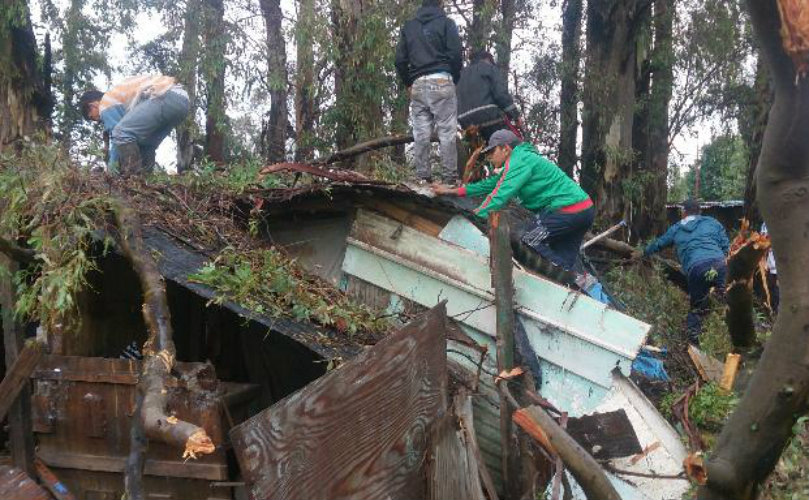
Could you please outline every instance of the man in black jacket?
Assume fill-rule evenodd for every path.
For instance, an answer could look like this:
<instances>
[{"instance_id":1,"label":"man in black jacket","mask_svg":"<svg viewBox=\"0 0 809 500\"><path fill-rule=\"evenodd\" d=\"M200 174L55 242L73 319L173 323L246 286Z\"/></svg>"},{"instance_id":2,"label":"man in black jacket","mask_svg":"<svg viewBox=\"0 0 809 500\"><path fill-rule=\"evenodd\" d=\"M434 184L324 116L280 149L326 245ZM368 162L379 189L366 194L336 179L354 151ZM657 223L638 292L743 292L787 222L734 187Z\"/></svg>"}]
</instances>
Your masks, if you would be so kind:
<instances>
[{"instance_id":1,"label":"man in black jacket","mask_svg":"<svg viewBox=\"0 0 809 500\"><path fill-rule=\"evenodd\" d=\"M470 65L463 69L457 88L458 102L458 120L463 130L476 126L485 143L496 130L506 129L505 114L519 127L520 123L520 114L509 93L505 79L496 66L492 55L485 51L480 51L472 56Z\"/></svg>"},{"instance_id":2,"label":"man in black jacket","mask_svg":"<svg viewBox=\"0 0 809 500\"><path fill-rule=\"evenodd\" d=\"M457 183L457 157L456 144L457 122L457 103L454 83L458 81L462 65L461 43L456 24L444 14L439 0L424 0L414 19L406 22L401 31L396 53L395 65L399 76L407 86L411 101L410 113L413 121L414 157L417 178L428 181L433 178L429 162L430 140L434 127L439 137L443 183L452 184Z\"/></svg>"}]
</instances>

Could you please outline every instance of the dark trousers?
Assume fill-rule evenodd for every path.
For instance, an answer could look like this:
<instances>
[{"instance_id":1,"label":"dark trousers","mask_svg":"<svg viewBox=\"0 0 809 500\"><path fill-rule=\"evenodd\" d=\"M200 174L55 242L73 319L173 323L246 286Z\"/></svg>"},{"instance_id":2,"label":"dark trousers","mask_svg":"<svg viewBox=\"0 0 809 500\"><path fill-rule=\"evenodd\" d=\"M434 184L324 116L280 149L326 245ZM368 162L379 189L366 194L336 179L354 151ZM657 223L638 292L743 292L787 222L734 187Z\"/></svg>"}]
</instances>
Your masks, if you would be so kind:
<instances>
[{"instance_id":1,"label":"dark trousers","mask_svg":"<svg viewBox=\"0 0 809 500\"><path fill-rule=\"evenodd\" d=\"M772 273L768 272L766 276L767 276L767 283L770 294L771 302L772 312L777 314L778 312L780 300L780 293L777 275Z\"/></svg>"},{"instance_id":2,"label":"dark trousers","mask_svg":"<svg viewBox=\"0 0 809 500\"><path fill-rule=\"evenodd\" d=\"M710 291L713 287L720 297L724 296L727 271L724 259L711 259L697 262L688 273L688 288L690 299L690 308L687 318L687 327L688 339L692 344L699 345L699 335L702 329L702 322L709 311L708 307Z\"/></svg>"},{"instance_id":3,"label":"dark trousers","mask_svg":"<svg viewBox=\"0 0 809 500\"><path fill-rule=\"evenodd\" d=\"M522 238L523 243L538 253L544 258L568 270L575 270L577 261L584 236L593 224L595 211L594 206L576 213L548 212L541 212L528 227Z\"/></svg>"}]
</instances>

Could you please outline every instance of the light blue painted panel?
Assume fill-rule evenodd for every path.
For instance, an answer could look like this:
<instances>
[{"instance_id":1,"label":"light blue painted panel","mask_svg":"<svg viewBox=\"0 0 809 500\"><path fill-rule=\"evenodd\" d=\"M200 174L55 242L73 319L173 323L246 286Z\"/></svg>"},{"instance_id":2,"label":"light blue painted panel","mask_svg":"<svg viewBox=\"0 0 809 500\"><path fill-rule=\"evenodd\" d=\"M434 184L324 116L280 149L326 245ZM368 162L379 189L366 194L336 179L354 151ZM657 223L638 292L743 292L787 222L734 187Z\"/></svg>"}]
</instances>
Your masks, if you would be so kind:
<instances>
[{"instance_id":1,"label":"light blue painted panel","mask_svg":"<svg viewBox=\"0 0 809 500\"><path fill-rule=\"evenodd\" d=\"M584 340L631 359L643 343L649 330L649 325L621 313L582 294L531 273L514 269L515 301L517 305L531 310L538 321L550 324ZM453 282L453 286L463 285L473 292L492 297L491 282L488 260L473 252L452 244L439 240L380 216L360 210L357 215L349 243L353 239L392 255L391 259L405 262L409 267L417 266L420 272L425 270Z\"/></svg>"},{"instance_id":2,"label":"light blue painted panel","mask_svg":"<svg viewBox=\"0 0 809 500\"><path fill-rule=\"evenodd\" d=\"M481 332L494 339L496 330L495 308L491 296L486 296L483 292L473 293L408 267L406 262L399 263L375 254L350 242L347 249L343 269L347 273L422 305L432 307L443 299L448 299L447 308L448 316L468 327ZM518 311L518 316L523 323L530 342L539 357L604 387L611 386L610 372L617 366L629 366L631 360L571 335L552 326L540 323L536 319L526 316L524 311Z\"/></svg>"},{"instance_id":3,"label":"light blue painted panel","mask_svg":"<svg viewBox=\"0 0 809 500\"><path fill-rule=\"evenodd\" d=\"M489 258L490 252L490 244L488 238L473 224L463 216L455 215L439 234L439 238L443 240L457 245L461 247L474 252L486 258Z\"/></svg>"}]
</instances>

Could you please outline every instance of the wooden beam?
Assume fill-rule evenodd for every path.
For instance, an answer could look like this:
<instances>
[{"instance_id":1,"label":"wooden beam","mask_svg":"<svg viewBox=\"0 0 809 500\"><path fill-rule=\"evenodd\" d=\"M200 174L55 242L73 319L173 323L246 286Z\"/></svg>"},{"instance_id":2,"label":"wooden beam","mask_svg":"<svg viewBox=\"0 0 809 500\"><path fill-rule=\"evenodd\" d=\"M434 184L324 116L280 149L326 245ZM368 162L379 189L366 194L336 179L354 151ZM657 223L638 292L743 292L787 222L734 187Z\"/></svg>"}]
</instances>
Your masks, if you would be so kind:
<instances>
[{"instance_id":1,"label":"wooden beam","mask_svg":"<svg viewBox=\"0 0 809 500\"><path fill-rule=\"evenodd\" d=\"M497 365L499 373L509 372L514 366L514 290L512 270L512 254L507 216L499 212L492 212L489 217L489 233L491 253L491 265L492 286L495 292L497 347ZM500 422L504 484L507 498L517 498L521 496L519 474L518 446L512 446L514 434L512 424L510 404L502 393L500 399ZM507 380L500 382L507 385Z\"/></svg>"},{"instance_id":2,"label":"wooden beam","mask_svg":"<svg viewBox=\"0 0 809 500\"><path fill-rule=\"evenodd\" d=\"M6 371L5 375L0 385L0 421L2 421L22 390L28 385L29 378L34 371L43 353L43 345L39 342L35 340L31 340L26 343L20 354Z\"/></svg>"},{"instance_id":3,"label":"wooden beam","mask_svg":"<svg viewBox=\"0 0 809 500\"><path fill-rule=\"evenodd\" d=\"M34 461L35 455L31 414L31 392L29 387L23 386L9 410L8 415L12 463L33 478L35 474ZM4 267L8 271L7 275L0 280L0 304L2 304L2 323L3 329L6 367L13 367L14 363L19 356L23 346L23 330L16 321L14 315L14 308L16 301L16 295L12 277L18 268L16 263L4 255L0 255L0 267Z\"/></svg>"}]
</instances>

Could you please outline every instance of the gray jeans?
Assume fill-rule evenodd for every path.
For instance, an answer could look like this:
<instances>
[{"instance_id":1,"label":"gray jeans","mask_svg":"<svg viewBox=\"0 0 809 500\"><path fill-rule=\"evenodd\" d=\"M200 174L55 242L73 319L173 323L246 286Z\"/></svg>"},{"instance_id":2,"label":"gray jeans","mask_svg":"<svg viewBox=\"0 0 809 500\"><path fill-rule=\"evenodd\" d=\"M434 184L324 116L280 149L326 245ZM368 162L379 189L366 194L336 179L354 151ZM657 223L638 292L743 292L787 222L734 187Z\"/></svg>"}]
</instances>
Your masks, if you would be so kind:
<instances>
[{"instance_id":1,"label":"gray jeans","mask_svg":"<svg viewBox=\"0 0 809 500\"><path fill-rule=\"evenodd\" d=\"M429 161L430 141L434 127L439 139L443 181L453 183L457 180L457 155L456 144L457 122L457 104L455 86L450 77L445 78L418 79L413 83L411 97L410 111L413 124L414 146L414 157L417 177L424 180L433 176Z\"/></svg>"},{"instance_id":2,"label":"gray jeans","mask_svg":"<svg viewBox=\"0 0 809 500\"><path fill-rule=\"evenodd\" d=\"M126 113L120 121L113 129L111 135L111 142L115 145L136 142L140 148L141 154L145 164L149 161L153 163L156 149L175 127L181 123L189 113L189 99L184 90L172 90L161 96L143 100Z\"/></svg>"}]
</instances>

